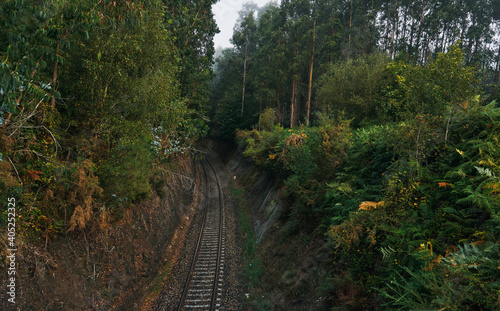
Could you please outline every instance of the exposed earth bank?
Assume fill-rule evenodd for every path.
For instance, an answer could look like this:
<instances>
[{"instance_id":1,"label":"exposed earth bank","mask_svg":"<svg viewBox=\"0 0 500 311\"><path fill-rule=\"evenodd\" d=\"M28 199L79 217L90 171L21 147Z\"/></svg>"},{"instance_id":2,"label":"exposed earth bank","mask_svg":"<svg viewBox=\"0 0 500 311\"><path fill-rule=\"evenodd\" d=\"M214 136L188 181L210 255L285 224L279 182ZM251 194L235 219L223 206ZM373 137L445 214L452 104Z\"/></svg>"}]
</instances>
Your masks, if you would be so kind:
<instances>
[{"instance_id":1,"label":"exposed earth bank","mask_svg":"<svg viewBox=\"0 0 500 311\"><path fill-rule=\"evenodd\" d=\"M155 185L156 190L149 199L137 204L117 210L109 210L102 208L84 230L62 233L43 243L36 242L19 245L16 260L16 303L12 304L7 301L5 289L0 292L0 310L139 310L149 293L160 288L162 276L166 274L175 257L171 244L182 239L183 229L188 225L196 205L193 194L196 190L197 177L193 169L194 160L189 157L178 158L178 165L174 171L165 170L159 183ZM0 280L1 288L6 289L7 283L6 272ZM6 260L0 262L0 271L6 271Z\"/></svg>"}]
</instances>

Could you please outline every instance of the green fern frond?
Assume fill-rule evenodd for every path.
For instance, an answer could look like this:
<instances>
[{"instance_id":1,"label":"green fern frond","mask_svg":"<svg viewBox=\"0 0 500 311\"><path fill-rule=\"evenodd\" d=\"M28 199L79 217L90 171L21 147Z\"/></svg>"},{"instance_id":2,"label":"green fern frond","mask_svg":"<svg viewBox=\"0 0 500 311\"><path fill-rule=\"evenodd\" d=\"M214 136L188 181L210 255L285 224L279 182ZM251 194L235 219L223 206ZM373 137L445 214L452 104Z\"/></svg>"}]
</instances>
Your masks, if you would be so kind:
<instances>
[{"instance_id":1,"label":"green fern frond","mask_svg":"<svg viewBox=\"0 0 500 311\"><path fill-rule=\"evenodd\" d=\"M389 257L397 251L390 246L386 246L388 247L381 247L380 250L382 253L384 261L385 260L389 258Z\"/></svg>"},{"instance_id":2,"label":"green fern frond","mask_svg":"<svg viewBox=\"0 0 500 311\"><path fill-rule=\"evenodd\" d=\"M452 207L445 207L441 210L443 210L443 212L450 214L456 215L460 213L454 208Z\"/></svg>"},{"instance_id":3,"label":"green fern frond","mask_svg":"<svg viewBox=\"0 0 500 311\"><path fill-rule=\"evenodd\" d=\"M459 245L457 251L442 259L442 261L446 263L455 267L461 268L465 268L469 269L473 268L477 269L480 264L489 262L492 260L487 257L485 252L481 251L476 245L472 244L465 244L462 246Z\"/></svg>"},{"instance_id":4,"label":"green fern frond","mask_svg":"<svg viewBox=\"0 0 500 311\"><path fill-rule=\"evenodd\" d=\"M475 166L474 166L479 173L483 176L487 176L491 178L496 178L495 174L490 170L491 169Z\"/></svg>"},{"instance_id":5,"label":"green fern frond","mask_svg":"<svg viewBox=\"0 0 500 311\"><path fill-rule=\"evenodd\" d=\"M457 169L450 171L447 174L446 172L445 178L448 179L454 179L452 180L458 179L462 179L466 177L467 175L464 171L463 167L461 166L460 165Z\"/></svg>"}]
</instances>

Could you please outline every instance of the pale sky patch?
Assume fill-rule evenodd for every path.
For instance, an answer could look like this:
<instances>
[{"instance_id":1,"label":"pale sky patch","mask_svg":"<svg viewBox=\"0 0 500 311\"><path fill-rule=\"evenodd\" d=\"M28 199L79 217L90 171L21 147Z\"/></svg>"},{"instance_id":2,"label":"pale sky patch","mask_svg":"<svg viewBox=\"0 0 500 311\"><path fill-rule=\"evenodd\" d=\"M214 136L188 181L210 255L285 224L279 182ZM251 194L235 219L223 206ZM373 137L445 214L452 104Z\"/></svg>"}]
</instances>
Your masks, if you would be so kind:
<instances>
[{"instance_id":1,"label":"pale sky patch","mask_svg":"<svg viewBox=\"0 0 500 311\"><path fill-rule=\"evenodd\" d=\"M215 48L221 47L224 48L232 47L230 40L233 33L233 29L238 17L238 12L242 9L243 5L248 2L252 2L256 4L260 7L264 7L267 3L272 2L278 3L281 1L277 0L272 1L270 0L221 0L211 7L214 14L216 22L221 33L216 34L214 38L214 43Z\"/></svg>"}]
</instances>

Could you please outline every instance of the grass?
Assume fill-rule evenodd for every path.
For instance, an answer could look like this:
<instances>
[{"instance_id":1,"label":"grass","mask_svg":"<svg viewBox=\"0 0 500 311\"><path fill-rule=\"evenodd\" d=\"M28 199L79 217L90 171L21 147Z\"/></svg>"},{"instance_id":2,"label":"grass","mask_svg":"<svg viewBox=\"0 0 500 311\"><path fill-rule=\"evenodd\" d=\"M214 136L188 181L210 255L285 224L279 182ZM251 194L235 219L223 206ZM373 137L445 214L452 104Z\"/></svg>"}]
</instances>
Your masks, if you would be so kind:
<instances>
[{"instance_id":1,"label":"grass","mask_svg":"<svg viewBox=\"0 0 500 311\"><path fill-rule=\"evenodd\" d=\"M152 290L152 294L150 295L158 295L161 290L166 277L170 273L173 268L173 261L169 260L166 265L163 269L163 271L158 277L157 276L153 282Z\"/></svg>"},{"instance_id":2,"label":"grass","mask_svg":"<svg viewBox=\"0 0 500 311\"><path fill-rule=\"evenodd\" d=\"M256 252L256 245L254 233L252 225L251 212L249 207L244 197L244 190L240 189L234 184L232 184L232 193L238 207L237 214L243 240L243 269L246 285L251 288L259 285L260 279L263 272L263 267L261 261Z\"/></svg>"}]
</instances>

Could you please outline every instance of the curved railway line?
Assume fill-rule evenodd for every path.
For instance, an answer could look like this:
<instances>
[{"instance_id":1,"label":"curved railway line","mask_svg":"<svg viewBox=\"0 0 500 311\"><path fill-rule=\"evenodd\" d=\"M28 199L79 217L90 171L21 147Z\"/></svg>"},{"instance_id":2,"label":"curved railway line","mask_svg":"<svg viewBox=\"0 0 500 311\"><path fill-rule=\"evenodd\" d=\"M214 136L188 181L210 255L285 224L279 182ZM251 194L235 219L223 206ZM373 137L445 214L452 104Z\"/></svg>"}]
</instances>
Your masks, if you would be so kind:
<instances>
[{"instance_id":1,"label":"curved railway line","mask_svg":"<svg viewBox=\"0 0 500 311\"><path fill-rule=\"evenodd\" d=\"M191 310L208 310L213 311L221 309L222 297L222 290L224 270L224 209L223 194L217 173L209 159L206 158L200 162L203 169L205 180L205 193L204 208L201 226L191 263L188 274L177 309L178 311ZM209 177L214 180L217 187L215 192L210 187Z\"/></svg>"}]
</instances>

